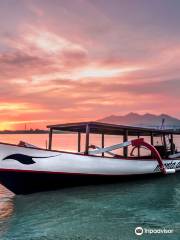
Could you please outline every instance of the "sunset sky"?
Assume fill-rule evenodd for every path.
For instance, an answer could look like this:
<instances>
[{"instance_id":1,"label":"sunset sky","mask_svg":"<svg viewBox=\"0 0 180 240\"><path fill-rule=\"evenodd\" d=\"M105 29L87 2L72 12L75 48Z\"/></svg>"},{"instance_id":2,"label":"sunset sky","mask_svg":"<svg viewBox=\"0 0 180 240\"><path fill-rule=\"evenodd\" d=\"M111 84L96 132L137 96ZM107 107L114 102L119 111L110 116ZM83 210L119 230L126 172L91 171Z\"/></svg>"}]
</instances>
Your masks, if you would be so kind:
<instances>
[{"instance_id":1,"label":"sunset sky","mask_svg":"<svg viewBox=\"0 0 180 240\"><path fill-rule=\"evenodd\" d=\"M180 0L68 0L0 0L0 129L21 129L26 123L28 128L44 128L48 124L99 119L109 115L123 115L129 112L135 112L143 114L148 112L156 114L165 113L180 118Z\"/></svg>"}]
</instances>

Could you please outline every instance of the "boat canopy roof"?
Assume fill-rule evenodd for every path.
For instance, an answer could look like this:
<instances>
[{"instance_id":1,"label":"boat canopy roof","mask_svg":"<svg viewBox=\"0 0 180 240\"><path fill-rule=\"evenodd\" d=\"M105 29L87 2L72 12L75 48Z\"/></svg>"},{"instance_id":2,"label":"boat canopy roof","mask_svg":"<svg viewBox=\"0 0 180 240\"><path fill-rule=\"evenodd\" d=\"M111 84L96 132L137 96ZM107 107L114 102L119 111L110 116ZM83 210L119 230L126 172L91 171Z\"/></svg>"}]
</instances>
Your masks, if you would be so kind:
<instances>
[{"instance_id":1,"label":"boat canopy roof","mask_svg":"<svg viewBox=\"0 0 180 240\"><path fill-rule=\"evenodd\" d=\"M161 129L150 128L136 127L132 126L128 126L113 124L106 123L100 122L92 121L90 122L82 122L70 123L53 125L49 125L46 127L51 129L49 130L56 130L66 132L72 132L87 133L87 128L89 133L99 134L116 135L124 135L125 132L127 132L129 136L150 136L153 134L154 136L158 136L164 134L175 134L180 135L180 129L176 130L170 129L161 130Z\"/></svg>"}]
</instances>

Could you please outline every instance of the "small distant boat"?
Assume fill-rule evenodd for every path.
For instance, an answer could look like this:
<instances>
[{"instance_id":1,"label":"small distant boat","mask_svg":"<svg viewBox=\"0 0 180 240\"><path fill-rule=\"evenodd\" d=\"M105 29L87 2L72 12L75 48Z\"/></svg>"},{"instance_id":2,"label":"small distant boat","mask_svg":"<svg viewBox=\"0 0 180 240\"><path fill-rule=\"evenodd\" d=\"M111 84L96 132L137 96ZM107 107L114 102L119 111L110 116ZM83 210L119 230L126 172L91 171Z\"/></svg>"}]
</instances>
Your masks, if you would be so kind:
<instances>
[{"instance_id":1,"label":"small distant boat","mask_svg":"<svg viewBox=\"0 0 180 240\"><path fill-rule=\"evenodd\" d=\"M4 143L0 143L0 182L7 188L16 194L27 194L35 192L58 189L63 187L76 186L88 184L93 184L106 183L118 181L123 177L137 176L142 175L152 175L163 174L161 175L173 174L180 170L180 153L176 148L174 142L174 135L180 135L180 131L154 129L126 126L96 122L82 122L78 123L73 123L53 125L49 126L49 144L48 149L44 149L22 142L18 145ZM77 152L59 151L52 150L52 135L58 131L73 133L77 133L78 141ZM105 138L114 135L123 137L123 142L110 146L105 146ZM101 134L101 146L90 145L90 134ZM142 147L150 151L146 156L142 155ZM82 135L85 136L85 145L82 152ZM155 144L155 140L158 136L161 140L161 144ZM150 143L145 141L143 137L150 137ZM116 154L119 149L123 149L123 154ZM129 154L129 148L132 148ZM136 149L137 155L134 155Z\"/></svg>"}]
</instances>

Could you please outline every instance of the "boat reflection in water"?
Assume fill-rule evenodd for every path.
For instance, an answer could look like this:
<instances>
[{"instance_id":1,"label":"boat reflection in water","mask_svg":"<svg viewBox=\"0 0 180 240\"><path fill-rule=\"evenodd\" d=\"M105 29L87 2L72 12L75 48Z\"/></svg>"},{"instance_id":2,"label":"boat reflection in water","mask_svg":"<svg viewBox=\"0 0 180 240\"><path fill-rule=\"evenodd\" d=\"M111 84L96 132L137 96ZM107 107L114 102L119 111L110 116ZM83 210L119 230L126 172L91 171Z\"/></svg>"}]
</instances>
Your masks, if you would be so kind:
<instances>
[{"instance_id":1,"label":"boat reflection in water","mask_svg":"<svg viewBox=\"0 0 180 240\"><path fill-rule=\"evenodd\" d=\"M0 186L0 221L3 220L4 220L11 216L13 212L13 198L14 194L13 193L9 191L1 185Z\"/></svg>"},{"instance_id":2,"label":"boat reflection in water","mask_svg":"<svg viewBox=\"0 0 180 240\"><path fill-rule=\"evenodd\" d=\"M9 191L0 184L0 237L6 233L8 229L8 221L10 217L11 217L13 213L14 207L13 199L14 195L13 193ZM4 224L5 223L7 224Z\"/></svg>"}]
</instances>

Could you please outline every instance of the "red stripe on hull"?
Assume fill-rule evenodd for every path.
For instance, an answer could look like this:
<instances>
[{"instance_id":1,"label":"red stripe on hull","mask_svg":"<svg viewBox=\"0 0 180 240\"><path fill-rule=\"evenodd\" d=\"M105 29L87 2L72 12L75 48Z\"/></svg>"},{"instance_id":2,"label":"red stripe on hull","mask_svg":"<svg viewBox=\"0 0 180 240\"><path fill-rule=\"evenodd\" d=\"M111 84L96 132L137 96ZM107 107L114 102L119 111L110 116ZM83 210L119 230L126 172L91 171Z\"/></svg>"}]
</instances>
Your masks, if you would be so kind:
<instances>
[{"instance_id":1,"label":"red stripe on hull","mask_svg":"<svg viewBox=\"0 0 180 240\"><path fill-rule=\"evenodd\" d=\"M90 173L82 173L66 172L62 172L46 171L39 171L29 170L13 169L0 169L0 172L13 172L26 173L30 172L28 173L35 173L39 174L37 173L52 174L60 174L75 175L85 175L100 176L122 176L137 175L141 175L146 174L148 173L136 174L112 174Z\"/></svg>"}]
</instances>

